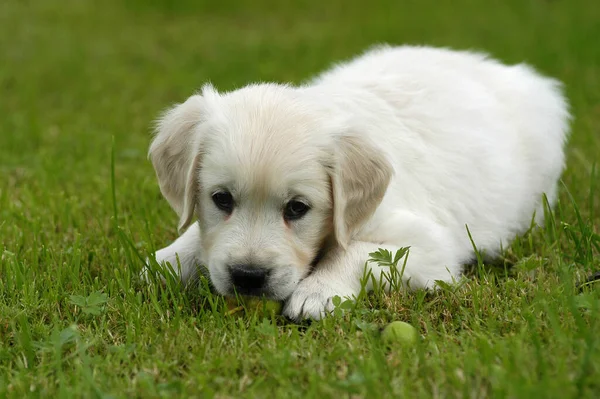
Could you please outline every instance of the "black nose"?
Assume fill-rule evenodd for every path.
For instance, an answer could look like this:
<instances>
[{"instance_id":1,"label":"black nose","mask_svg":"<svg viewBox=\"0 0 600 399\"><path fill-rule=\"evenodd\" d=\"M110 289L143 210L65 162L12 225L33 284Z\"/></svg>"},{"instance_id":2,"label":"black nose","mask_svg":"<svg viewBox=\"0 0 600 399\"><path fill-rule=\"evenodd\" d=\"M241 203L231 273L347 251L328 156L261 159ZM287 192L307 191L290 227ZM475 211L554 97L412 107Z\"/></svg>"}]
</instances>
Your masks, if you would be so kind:
<instances>
[{"instance_id":1,"label":"black nose","mask_svg":"<svg viewBox=\"0 0 600 399\"><path fill-rule=\"evenodd\" d=\"M266 281L269 274L269 270L255 265L231 265L229 269L232 282L237 292L241 294L256 294L260 293L266 284Z\"/></svg>"}]
</instances>

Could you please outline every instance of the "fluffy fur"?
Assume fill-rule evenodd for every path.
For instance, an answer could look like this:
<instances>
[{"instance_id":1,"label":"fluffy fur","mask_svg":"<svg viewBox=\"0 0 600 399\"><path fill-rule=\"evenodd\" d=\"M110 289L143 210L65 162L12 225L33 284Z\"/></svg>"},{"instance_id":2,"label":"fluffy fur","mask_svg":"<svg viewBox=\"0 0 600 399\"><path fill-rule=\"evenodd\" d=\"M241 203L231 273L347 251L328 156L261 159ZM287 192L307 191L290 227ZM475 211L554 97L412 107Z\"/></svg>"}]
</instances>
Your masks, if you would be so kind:
<instances>
[{"instance_id":1,"label":"fluffy fur","mask_svg":"<svg viewBox=\"0 0 600 399\"><path fill-rule=\"evenodd\" d=\"M256 84L222 95L210 86L163 114L149 152L163 193L180 218L180 229L188 229L174 243L156 253L156 260L181 264L181 279L187 281L204 264L217 291L230 296L238 288L232 270L248 270L250 279L258 269L266 278L252 293L287 301L283 313L294 319L321 317L332 308L331 297L358 295L368 254L382 247L393 250L410 245L410 253L403 278L411 288L431 288L437 280L451 282L461 274L462 265L474 257L466 226L479 250L492 256L530 226L533 215L538 223L543 219L543 193L552 205L563 166L569 115L558 81L543 77L526 65L505 66L481 54L423 47L388 47L384 45L337 66L300 87L274 84ZM286 220L283 215L287 202L298 199L311 207L299 220ZM211 196L218 191L230 192L236 204L230 215L216 207ZM376 265L368 264L376 278L382 273Z\"/></svg>"}]
</instances>

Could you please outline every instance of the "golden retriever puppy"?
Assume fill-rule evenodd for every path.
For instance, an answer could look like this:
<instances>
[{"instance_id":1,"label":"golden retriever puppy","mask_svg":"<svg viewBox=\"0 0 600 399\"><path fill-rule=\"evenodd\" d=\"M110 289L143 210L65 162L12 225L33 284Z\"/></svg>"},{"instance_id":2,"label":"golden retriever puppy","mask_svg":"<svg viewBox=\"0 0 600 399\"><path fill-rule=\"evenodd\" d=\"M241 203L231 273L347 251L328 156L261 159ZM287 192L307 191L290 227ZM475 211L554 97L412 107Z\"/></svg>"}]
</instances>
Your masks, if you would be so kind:
<instances>
[{"instance_id":1,"label":"golden retriever puppy","mask_svg":"<svg viewBox=\"0 0 600 399\"><path fill-rule=\"evenodd\" d=\"M178 215L183 236L155 254L157 262L171 262L185 282L204 266L215 289L222 294L262 295L285 302L284 313L292 319L320 318L332 309L332 296L349 297L359 294L365 267L378 279L383 269L367 261L369 253L383 247L392 251L411 246L403 278L409 288L432 288L437 280L452 282L475 255L466 226L479 250L493 256L518 233L527 230L534 214L537 222L543 219L543 193L553 204L564 161L563 151L568 132L569 113L558 82L541 76L525 65L505 66L481 54L423 47L397 47L381 46L336 67L304 85L254 84L229 93L218 93L210 84L181 104L174 106L162 116L149 152L162 192Z\"/></svg>"}]
</instances>

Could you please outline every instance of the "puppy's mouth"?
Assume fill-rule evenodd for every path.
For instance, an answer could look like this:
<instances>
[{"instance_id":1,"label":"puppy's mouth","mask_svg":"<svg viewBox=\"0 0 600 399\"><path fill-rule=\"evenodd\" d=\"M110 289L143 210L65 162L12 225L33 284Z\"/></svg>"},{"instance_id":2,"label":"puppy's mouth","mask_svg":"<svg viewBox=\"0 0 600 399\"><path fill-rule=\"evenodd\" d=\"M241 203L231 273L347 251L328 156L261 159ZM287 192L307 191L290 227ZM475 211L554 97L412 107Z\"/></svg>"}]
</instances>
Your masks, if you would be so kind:
<instances>
[{"instance_id":1,"label":"puppy's mouth","mask_svg":"<svg viewBox=\"0 0 600 399\"><path fill-rule=\"evenodd\" d=\"M231 297L240 296L245 296L262 297L273 300L283 301L291 295L300 281L293 273L293 266L279 268L279 274L274 270L270 272L267 276L254 276L250 275L244 276L229 276L226 287L225 292L220 292L222 295Z\"/></svg>"},{"instance_id":2,"label":"puppy's mouth","mask_svg":"<svg viewBox=\"0 0 600 399\"><path fill-rule=\"evenodd\" d=\"M228 269L225 276L221 276L221 284L216 284L211 280L213 286L222 295L230 297L241 296L247 296L262 297L273 300L284 301L291 296L300 282L314 271L323 258L327 251L327 245L322 245L316 253L309 265L305 269L305 273L298 273L299 269L297 265L292 264L281 266L275 266L267 271L259 268L245 268L244 270Z\"/></svg>"},{"instance_id":3,"label":"puppy's mouth","mask_svg":"<svg viewBox=\"0 0 600 399\"><path fill-rule=\"evenodd\" d=\"M274 299L275 294L270 287L254 288L247 288L238 286L231 284L230 287L225 295L233 297L238 296L244 296L263 297L271 299Z\"/></svg>"},{"instance_id":4,"label":"puppy's mouth","mask_svg":"<svg viewBox=\"0 0 600 399\"><path fill-rule=\"evenodd\" d=\"M298 283L294 283L292 289L283 291L267 288L260 290L241 290L236 288L232 286L224 296L232 297L241 296L252 297L256 297L263 298L276 301L284 301L291 296Z\"/></svg>"}]
</instances>

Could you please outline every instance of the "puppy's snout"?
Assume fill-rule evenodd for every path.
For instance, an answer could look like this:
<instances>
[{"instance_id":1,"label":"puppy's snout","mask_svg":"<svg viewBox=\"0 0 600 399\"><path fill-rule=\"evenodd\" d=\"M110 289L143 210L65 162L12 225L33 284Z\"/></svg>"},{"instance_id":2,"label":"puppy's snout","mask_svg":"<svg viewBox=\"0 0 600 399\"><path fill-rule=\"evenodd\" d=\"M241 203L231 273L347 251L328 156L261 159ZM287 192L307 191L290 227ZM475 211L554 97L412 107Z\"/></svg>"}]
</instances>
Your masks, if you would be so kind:
<instances>
[{"instance_id":1,"label":"puppy's snout","mask_svg":"<svg viewBox=\"0 0 600 399\"><path fill-rule=\"evenodd\" d=\"M244 265L233 265L229 267L229 271L232 283L238 293L245 294L257 294L262 292L266 284L270 271L257 265L248 264Z\"/></svg>"}]
</instances>

